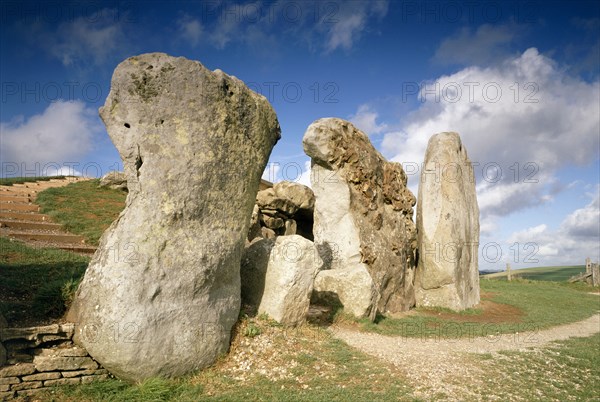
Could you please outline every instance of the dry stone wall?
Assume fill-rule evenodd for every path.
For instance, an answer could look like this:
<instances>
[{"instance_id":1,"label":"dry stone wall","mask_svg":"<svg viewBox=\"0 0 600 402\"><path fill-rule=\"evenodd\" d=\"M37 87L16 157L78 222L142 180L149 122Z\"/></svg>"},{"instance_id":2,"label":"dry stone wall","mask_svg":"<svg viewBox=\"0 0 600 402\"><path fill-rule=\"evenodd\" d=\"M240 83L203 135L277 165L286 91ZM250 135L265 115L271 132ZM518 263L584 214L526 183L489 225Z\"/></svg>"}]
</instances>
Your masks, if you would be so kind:
<instances>
[{"instance_id":1,"label":"dry stone wall","mask_svg":"<svg viewBox=\"0 0 600 402\"><path fill-rule=\"evenodd\" d=\"M18 397L32 396L41 392L45 389L59 385L85 384L94 381L109 379L109 373L82 348L75 345L72 340L75 324L67 324L55 324L47 326L26 328L0 328L0 344L6 349L6 360L3 368L0 363L0 401L8 400Z\"/></svg>"}]
</instances>

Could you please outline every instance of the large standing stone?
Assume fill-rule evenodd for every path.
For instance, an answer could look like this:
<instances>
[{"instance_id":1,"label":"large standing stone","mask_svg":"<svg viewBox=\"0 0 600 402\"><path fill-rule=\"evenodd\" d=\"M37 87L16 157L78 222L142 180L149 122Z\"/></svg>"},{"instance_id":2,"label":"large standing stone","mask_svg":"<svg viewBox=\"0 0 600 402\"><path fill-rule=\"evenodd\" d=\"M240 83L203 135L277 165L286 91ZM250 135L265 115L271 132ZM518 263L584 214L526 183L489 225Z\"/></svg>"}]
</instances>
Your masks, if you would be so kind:
<instances>
[{"instance_id":1,"label":"large standing stone","mask_svg":"<svg viewBox=\"0 0 600 402\"><path fill-rule=\"evenodd\" d=\"M125 209L105 233L80 285L68 318L78 323L75 340L106 368L119 377L131 380L140 380L153 376L179 376L210 365L228 348L231 328L238 318L240 303L240 261L261 176L272 148L280 136L280 130L275 113L265 98L249 90L241 81L218 70L210 71L198 62L157 53L128 58L114 72L110 94L100 112L109 134L123 160L129 191Z\"/></svg>"},{"instance_id":2,"label":"large standing stone","mask_svg":"<svg viewBox=\"0 0 600 402\"><path fill-rule=\"evenodd\" d=\"M328 269L346 271L347 275L362 279L358 281L335 282L336 277L344 278L343 274L338 275L319 273L317 279L319 293L336 293L344 307L355 302L351 299L369 300L369 308L359 307L354 311L364 311L363 315L374 319L377 312L392 312L405 310L414 305L413 279L416 243L416 231L412 217L415 198L406 186L407 178L400 164L388 162L374 148L365 134L346 121L334 118L316 120L308 127L303 140L304 150L312 159L311 185L316 197L314 224L314 234L315 242ZM355 288L341 292L340 286ZM367 273L371 281L365 279Z\"/></svg>"},{"instance_id":3,"label":"large standing stone","mask_svg":"<svg viewBox=\"0 0 600 402\"><path fill-rule=\"evenodd\" d=\"M476 197L474 176L472 166L458 133L440 133L430 138L427 149L420 181L417 214L419 260L415 276L415 285L416 301L418 306L436 306L459 310L475 306L480 301L478 261L479 223L479 211Z\"/></svg>"}]
</instances>

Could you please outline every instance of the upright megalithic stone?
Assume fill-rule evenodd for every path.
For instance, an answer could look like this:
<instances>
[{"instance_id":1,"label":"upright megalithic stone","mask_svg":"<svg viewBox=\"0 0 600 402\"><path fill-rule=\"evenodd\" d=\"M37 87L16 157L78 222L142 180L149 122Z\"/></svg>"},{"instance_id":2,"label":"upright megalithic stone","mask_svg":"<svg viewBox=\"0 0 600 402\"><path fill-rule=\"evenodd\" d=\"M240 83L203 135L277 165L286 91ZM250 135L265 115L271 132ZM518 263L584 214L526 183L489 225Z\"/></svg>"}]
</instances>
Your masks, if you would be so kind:
<instances>
[{"instance_id":1,"label":"upright megalithic stone","mask_svg":"<svg viewBox=\"0 0 600 402\"><path fill-rule=\"evenodd\" d=\"M415 291L417 306L442 307L458 310L462 310L478 304L480 299L478 260L479 226L479 210L476 196L474 175L471 162L458 134L451 132L444 132L430 137L421 174L417 206L418 264L415 276Z\"/></svg>"},{"instance_id":2,"label":"upright megalithic stone","mask_svg":"<svg viewBox=\"0 0 600 402\"><path fill-rule=\"evenodd\" d=\"M152 376L175 377L208 366L228 349L231 330L238 317L240 306L240 260L261 176L273 146L280 137L280 128L274 111L265 98L253 92L241 81L218 70L210 71L198 62L159 53L152 53L129 58L118 65L113 75L110 94L99 113L123 161L129 192L125 209L105 233L78 290L68 318L78 324L75 338L91 355L116 376L130 380L141 380Z\"/></svg>"},{"instance_id":3,"label":"upright megalithic stone","mask_svg":"<svg viewBox=\"0 0 600 402\"><path fill-rule=\"evenodd\" d=\"M344 306L345 311L360 317L375 318L376 313L395 312L406 310L414 305L413 278L415 265L416 231L412 218L415 197L406 186L407 178L400 164L387 161L372 145L367 135L348 122L337 118L325 118L313 122L308 128L303 139L305 153L312 158L311 184L315 195L314 240L327 269L321 270L316 276L314 290L315 298L337 298Z\"/></svg>"}]
</instances>

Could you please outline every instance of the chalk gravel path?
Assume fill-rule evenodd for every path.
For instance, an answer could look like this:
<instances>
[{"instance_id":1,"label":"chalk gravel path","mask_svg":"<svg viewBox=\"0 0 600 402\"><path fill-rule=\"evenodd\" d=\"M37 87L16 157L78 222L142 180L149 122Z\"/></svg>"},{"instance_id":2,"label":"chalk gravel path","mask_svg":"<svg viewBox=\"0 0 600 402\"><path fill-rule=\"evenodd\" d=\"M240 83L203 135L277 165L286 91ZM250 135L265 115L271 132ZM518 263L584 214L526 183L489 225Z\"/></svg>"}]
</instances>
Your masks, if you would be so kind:
<instances>
[{"instance_id":1,"label":"chalk gravel path","mask_svg":"<svg viewBox=\"0 0 600 402\"><path fill-rule=\"evenodd\" d=\"M571 337L588 337L600 331L600 313L585 320L538 331L496 335L485 337L470 337L458 339L435 339L395 337L357 331L339 327L331 328L333 336L362 351L392 364L402 371L415 389L415 396L428 399L441 394L477 397L472 393L473 385L483 385L482 371L479 365L473 363L468 354L473 353L483 354L488 353L494 354L500 351L525 351L529 348L538 348L543 347L554 341L566 340Z\"/></svg>"}]
</instances>

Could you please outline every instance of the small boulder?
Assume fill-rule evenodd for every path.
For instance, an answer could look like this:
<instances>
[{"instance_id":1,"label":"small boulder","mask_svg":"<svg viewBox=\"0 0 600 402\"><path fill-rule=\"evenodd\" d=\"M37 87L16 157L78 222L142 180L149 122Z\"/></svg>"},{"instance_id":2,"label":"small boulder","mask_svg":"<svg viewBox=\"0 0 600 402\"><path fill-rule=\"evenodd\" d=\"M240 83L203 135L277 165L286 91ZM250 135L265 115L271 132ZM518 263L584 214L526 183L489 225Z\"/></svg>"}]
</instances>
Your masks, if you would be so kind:
<instances>
[{"instance_id":1,"label":"small boulder","mask_svg":"<svg viewBox=\"0 0 600 402\"><path fill-rule=\"evenodd\" d=\"M241 274L242 290L242 301L257 307L258 313L265 313L278 322L282 324L294 326L304 322L309 308L314 279L317 272L322 265L322 261L316 251L312 242L298 235L276 237L276 239L255 239L245 250L242 260Z\"/></svg>"},{"instance_id":2,"label":"small boulder","mask_svg":"<svg viewBox=\"0 0 600 402\"><path fill-rule=\"evenodd\" d=\"M128 190L127 183L127 178L124 172L112 171L104 175L100 180L99 187L107 187L113 189L121 190L126 191Z\"/></svg>"},{"instance_id":3,"label":"small boulder","mask_svg":"<svg viewBox=\"0 0 600 402\"><path fill-rule=\"evenodd\" d=\"M341 304L346 312L357 317L370 317L371 313L374 308L373 300L377 299L377 292L372 279L365 266L356 265L346 269L336 269L322 270L316 275L311 302L318 305L331 305L335 306Z\"/></svg>"}]
</instances>

